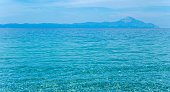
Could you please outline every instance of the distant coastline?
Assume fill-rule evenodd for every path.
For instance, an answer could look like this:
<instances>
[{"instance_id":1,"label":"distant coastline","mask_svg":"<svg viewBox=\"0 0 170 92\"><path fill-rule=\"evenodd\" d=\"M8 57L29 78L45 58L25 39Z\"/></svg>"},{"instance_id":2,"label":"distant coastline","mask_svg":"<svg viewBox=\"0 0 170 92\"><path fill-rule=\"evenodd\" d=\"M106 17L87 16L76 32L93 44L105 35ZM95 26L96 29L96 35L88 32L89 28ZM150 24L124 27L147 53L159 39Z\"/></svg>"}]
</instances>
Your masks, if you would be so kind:
<instances>
[{"instance_id":1,"label":"distant coastline","mask_svg":"<svg viewBox=\"0 0 170 92\"><path fill-rule=\"evenodd\" d=\"M158 26L151 23L146 23L142 21L136 19L132 17L125 17L125 18L118 20L120 21L112 22L89 22L81 23L65 24L50 23L46 23L32 24L26 23L22 24L14 23L4 24L0 24L0 28L159 28Z\"/></svg>"}]
</instances>

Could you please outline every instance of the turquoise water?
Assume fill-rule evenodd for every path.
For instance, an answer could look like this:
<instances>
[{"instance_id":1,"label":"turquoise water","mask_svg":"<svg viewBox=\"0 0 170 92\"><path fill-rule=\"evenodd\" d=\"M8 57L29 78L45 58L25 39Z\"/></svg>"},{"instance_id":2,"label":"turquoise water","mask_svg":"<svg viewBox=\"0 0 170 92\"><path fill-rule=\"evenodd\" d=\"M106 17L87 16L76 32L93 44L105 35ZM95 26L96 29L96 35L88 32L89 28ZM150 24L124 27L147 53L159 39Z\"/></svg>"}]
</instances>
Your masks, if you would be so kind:
<instances>
[{"instance_id":1,"label":"turquoise water","mask_svg":"<svg viewBox=\"0 0 170 92\"><path fill-rule=\"evenodd\" d=\"M170 29L0 29L0 92L58 92L62 91L65 92L83 91L87 92L91 91L96 92L108 91L117 92L123 92L127 91L136 92L150 92L154 91L159 92L170 92Z\"/></svg>"}]
</instances>

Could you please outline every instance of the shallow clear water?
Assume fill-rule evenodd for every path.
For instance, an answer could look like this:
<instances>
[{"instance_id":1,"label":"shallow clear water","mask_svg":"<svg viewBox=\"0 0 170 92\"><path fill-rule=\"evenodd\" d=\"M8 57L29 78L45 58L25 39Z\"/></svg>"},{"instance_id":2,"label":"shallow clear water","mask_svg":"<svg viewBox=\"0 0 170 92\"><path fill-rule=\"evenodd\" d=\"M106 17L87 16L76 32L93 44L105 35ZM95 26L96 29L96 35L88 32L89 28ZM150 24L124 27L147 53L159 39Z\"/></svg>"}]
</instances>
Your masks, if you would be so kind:
<instances>
[{"instance_id":1,"label":"shallow clear water","mask_svg":"<svg viewBox=\"0 0 170 92\"><path fill-rule=\"evenodd\" d=\"M120 92L129 91L139 91L144 92L161 91L165 92L170 91L170 29L0 29L0 92L39 92L78 91L97 91L95 92L104 91L116 91Z\"/></svg>"}]
</instances>

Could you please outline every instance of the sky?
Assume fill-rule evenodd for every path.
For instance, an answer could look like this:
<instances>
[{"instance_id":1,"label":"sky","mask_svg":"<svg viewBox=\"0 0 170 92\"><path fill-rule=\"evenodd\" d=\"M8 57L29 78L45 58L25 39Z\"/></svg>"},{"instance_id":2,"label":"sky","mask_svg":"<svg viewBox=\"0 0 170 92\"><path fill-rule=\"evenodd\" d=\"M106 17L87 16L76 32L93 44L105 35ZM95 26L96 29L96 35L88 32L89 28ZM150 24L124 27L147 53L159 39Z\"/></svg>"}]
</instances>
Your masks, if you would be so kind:
<instances>
[{"instance_id":1,"label":"sky","mask_svg":"<svg viewBox=\"0 0 170 92\"><path fill-rule=\"evenodd\" d=\"M161 27L168 28L170 28L170 0L0 0L0 24L13 23L71 23L92 22L113 22L125 17L130 16L149 23L153 23Z\"/></svg>"}]
</instances>

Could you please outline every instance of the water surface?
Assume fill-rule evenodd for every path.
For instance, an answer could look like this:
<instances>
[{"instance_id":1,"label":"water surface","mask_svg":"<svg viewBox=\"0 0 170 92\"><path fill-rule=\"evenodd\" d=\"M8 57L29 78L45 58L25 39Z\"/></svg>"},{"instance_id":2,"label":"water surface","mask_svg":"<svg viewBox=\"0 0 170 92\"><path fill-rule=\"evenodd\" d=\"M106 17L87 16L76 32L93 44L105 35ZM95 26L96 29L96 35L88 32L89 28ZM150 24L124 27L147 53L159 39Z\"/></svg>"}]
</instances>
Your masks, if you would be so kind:
<instances>
[{"instance_id":1,"label":"water surface","mask_svg":"<svg viewBox=\"0 0 170 92\"><path fill-rule=\"evenodd\" d=\"M159 92L166 92L170 91L170 29L0 29L0 92L53 92L68 91L66 92L83 91L87 92L91 91L95 92L106 91L115 91L122 92L129 91L134 92L138 91L145 92L150 92L154 91Z\"/></svg>"}]
</instances>

